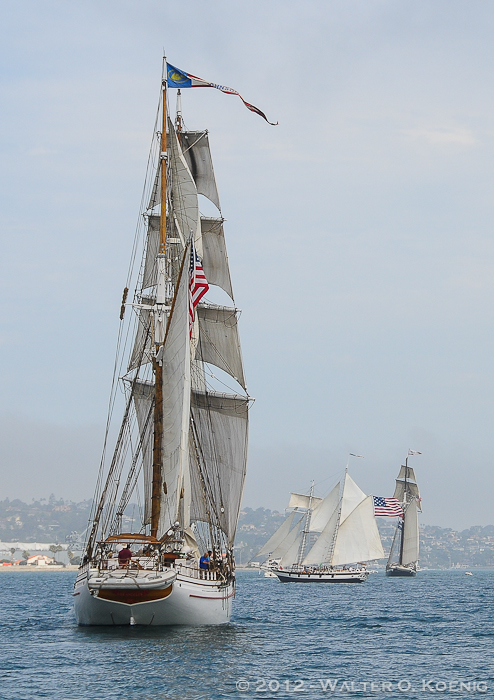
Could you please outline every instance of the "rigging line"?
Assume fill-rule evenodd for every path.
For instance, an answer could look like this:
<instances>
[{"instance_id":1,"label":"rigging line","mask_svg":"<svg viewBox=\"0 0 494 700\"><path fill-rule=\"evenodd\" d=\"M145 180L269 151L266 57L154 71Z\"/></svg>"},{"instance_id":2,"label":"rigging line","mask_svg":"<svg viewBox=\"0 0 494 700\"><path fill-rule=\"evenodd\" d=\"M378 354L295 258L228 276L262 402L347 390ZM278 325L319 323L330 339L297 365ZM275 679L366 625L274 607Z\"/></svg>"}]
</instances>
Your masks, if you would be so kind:
<instances>
[{"instance_id":1,"label":"rigging line","mask_svg":"<svg viewBox=\"0 0 494 700\"><path fill-rule=\"evenodd\" d=\"M239 395L236 389L227 384L214 374L210 367L209 363L203 361L205 374L208 374L210 378L215 380L221 384L230 391L226 393L231 393L235 395ZM209 389L214 393L215 391L213 384L208 384ZM251 398L246 396L245 398Z\"/></svg>"},{"instance_id":2,"label":"rigging line","mask_svg":"<svg viewBox=\"0 0 494 700\"><path fill-rule=\"evenodd\" d=\"M213 512L216 518L215 528L220 529L219 520L218 515L214 507L214 501L213 494L209 480L209 476L206 471L202 469L201 462L201 457L204 464L206 463L197 431L197 426L192 415L190 422L192 429L191 433L196 459L197 468L203 491L203 496L206 513L212 544L216 541L213 532L213 525L211 517L211 507L213 507Z\"/></svg>"},{"instance_id":3,"label":"rigging line","mask_svg":"<svg viewBox=\"0 0 494 700\"><path fill-rule=\"evenodd\" d=\"M224 515L225 509L221 485L221 479L219 471L220 471L216 445L214 437L215 434L213 428L210 408L208 407L206 410L207 419L209 424L208 426L209 430L209 440L211 447L211 451L214 462L214 466L217 472L218 492L220 499L220 506ZM201 355L202 357L202 345L199 339L199 344ZM208 394L206 390L206 398Z\"/></svg>"},{"instance_id":4,"label":"rigging line","mask_svg":"<svg viewBox=\"0 0 494 700\"><path fill-rule=\"evenodd\" d=\"M146 176L140 203L140 213L143 209L146 194L145 190L148 179L148 175L152 149L155 138L155 134L159 118L161 101L162 90L160 85L160 93L153 131L153 135L151 145L149 152L146 170ZM126 286L130 288L130 283L133 272L133 268L137 251L138 233L141 216L139 216L132 252L127 275L127 284Z\"/></svg>"},{"instance_id":5,"label":"rigging line","mask_svg":"<svg viewBox=\"0 0 494 700\"><path fill-rule=\"evenodd\" d=\"M111 506L116 498L116 494L114 493L114 489L110 489L108 495L105 500L111 513ZM130 401L133 394L135 384L138 380L139 374L138 372L131 381L129 389L128 401ZM110 516L110 512L106 517L102 517L102 530L109 525L108 521ZM145 344L143 344L138 360L140 369L145 349ZM119 461L122 465L119 472L121 472L125 458L126 450L125 450L123 455L119 451ZM117 445L114 449L116 454ZM110 474L108 474L108 479L110 479Z\"/></svg>"},{"instance_id":6,"label":"rigging line","mask_svg":"<svg viewBox=\"0 0 494 700\"><path fill-rule=\"evenodd\" d=\"M154 401L152 399L146 420L142 430L140 440L133 458L133 461L122 493L121 498L114 517L114 523L112 523L111 530L113 531L116 519L119 515L123 515L125 509L129 503L132 493L137 484L137 480L142 466L142 462L136 473L136 467L139 456L143 454L143 447L148 437L148 431L153 413L154 407Z\"/></svg>"},{"instance_id":7,"label":"rigging line","mask_svg":"<svg viewBox=\"0 0 494 700\"><path fill-rule=\"evenodd\" d=\"M132 403L132 391L127 400L123 418L117 439L112 459L106 480L105 485L102 490L95 511L91 526L91 530L87 540L86 549L89 558L91 557L100 520L105 505L107 493L110 488L112 479L117 468L118 460L122 446L122 442L125 431L125 424L127 423ZM135 383L136 377L132 381L132 390Z\"/></svg>"},{"instance_id":8,"label":"rigging line","mask_svg":"<svg viewBox=\"0 0 494 700\"><path fill-rule=\"evenodd\" d=\"M131 438L131 431L133 428L133 415L125 424L125 430L126 434L122 441L117 464L118 465L113 476L111 487L106 502L105 516L102 519L102 525L101 529L103 535L105 533L109 530L110 523L114 510L120 484L121 477L127 456L128 451Z\"/></svg>"}]
</instances>

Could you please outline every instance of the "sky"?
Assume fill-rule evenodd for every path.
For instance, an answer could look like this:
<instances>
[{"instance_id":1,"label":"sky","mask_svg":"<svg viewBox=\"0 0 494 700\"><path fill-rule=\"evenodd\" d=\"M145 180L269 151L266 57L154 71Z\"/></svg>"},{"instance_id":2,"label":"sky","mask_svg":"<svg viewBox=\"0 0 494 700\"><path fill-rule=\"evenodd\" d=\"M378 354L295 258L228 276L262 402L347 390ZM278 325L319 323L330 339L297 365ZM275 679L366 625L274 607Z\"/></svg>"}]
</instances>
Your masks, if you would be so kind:
<instances>
[{"instance_id":1,"label":"sky","mask_svg":"<svg viewBox=\"0 0 494 700\"><path fill-rule=\"evenodd\" d=\"M409 448L423 453L412 458L423 498L423 523L458 529L494 523L491 494L493 486L494 322L494 98L494 6L488 1L354 0L184 1L179 4L159 0L3 2L0 32L0 234L0 498L92 498L99 464L113 367L120 304L136 226L159 93L163 50L171 63L202 78L233 87L280 125L272 128L235 98L213 90L184 90L182 106L188 129L208 128L225 224L236 302L242 310L240 329L249 393L256 399L251 411L250 448L244 506L284 509L290 490L306 492L314 478L318 496L327 493L349 464L350 474L366 493L391 497L395 478Z\"/></svg>"}]
</instances>

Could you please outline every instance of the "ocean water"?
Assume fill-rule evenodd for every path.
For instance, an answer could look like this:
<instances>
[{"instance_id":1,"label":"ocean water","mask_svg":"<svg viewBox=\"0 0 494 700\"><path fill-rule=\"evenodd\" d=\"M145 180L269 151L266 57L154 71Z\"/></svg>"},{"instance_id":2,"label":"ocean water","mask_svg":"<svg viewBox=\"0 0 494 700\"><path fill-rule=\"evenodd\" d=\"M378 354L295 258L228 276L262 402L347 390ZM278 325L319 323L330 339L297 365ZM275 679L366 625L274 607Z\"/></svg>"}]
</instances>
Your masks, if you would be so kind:
<instances>
[{"instance_id":1,"label":"ocean water","mask_svg":"<svg viewBox=\"0 0 494 700\"><path fill-rule=\"evenodd\" d=\"M71 594L75 572L8 572L0 574L0 700L27 700L45 698L52 700L191 700L225 698L387 698L425 699L431 697L472 698L494 698L494 571L475 571L472 577L458 571L423 571L414 579L387 579L382 573L371 575L365 584L311 585L285 584L259 576L257 572L239 572L233 620L228 626L193 628L80 628L74 622Z\"/></svg>"}]
</instances>

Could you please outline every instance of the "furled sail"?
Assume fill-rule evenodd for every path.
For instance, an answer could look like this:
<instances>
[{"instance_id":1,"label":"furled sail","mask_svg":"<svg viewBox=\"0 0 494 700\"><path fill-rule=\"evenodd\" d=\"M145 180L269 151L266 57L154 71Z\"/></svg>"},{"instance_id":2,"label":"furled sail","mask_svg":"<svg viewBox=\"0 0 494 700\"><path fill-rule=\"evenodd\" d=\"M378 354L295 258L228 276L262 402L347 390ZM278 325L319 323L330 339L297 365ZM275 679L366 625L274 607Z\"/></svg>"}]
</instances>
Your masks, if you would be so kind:
<instances>
[{"instance_id":1,"label":"furled sail","mask_svg":"<svg viewBox=\"0 0 494 700\"><path fill-rule=\"evenodd\" d=\"M312 498L308 495L295 493L291 493L288 508L296 508L313 509L323 500L322 498L312 497Z\"/></svg>"},{"instance_id":2,"label":"furled sail","mask_svg":"<svg viewBox=\"0 0 494 700\"><path fill-rule=\"evenodd\" d=\"M344 522L340 521L340 525L336 538L332 558L330 563L334 566L382 558L384 554L374 514L373 496L367 496L346 518Z\"/></svg>"},{"instance_id":3,"label":"furled sail","mask_svg":"<svg viewBox=\"0 0 494 700\"><path fill-rule=\"evenodd\" d=\"M192 489L190 520L208 521L213 508L221 528L226 535L230 544L233 544L243 491L246 469L248 434L248 415L249 399L243 396L206 392L192 392L191 413L194 426L194 449L190 461Z\"/></svg>"},{"instance_id":4,"label":"furled sail","mask_svg":"<svg viewBox=\"0 0 494 700\"><path fill-rule=\"evenodd\" d=\"M198 193L207 197L220 210L219 198L215 180L212 160L210 151L207 131L184 131L180 133L180 138L183 154L196 185Z\"/></svg>"},{"instance_id":5,"label":"furled sail","mask_svg":"<svg viewBox=\"0 0 494 700\"><path fill-rule=\"evenodd\" d=\"M255 556L257 557L271 554L275 550L282 544L288 535L292 528L293 522L298 512L293 511L283 522L279 528L276 531L261 548Z\"/></svg>"},{"instance_id":6,"label":"furled sail","mask_svg":"<svg viewBox=\"0 0 494 700\"><path fill-rule=\"evenodd\" d=\"M177 519L180 505L179 500L182 489L183 476L188 464L189 433L190 393L191 380L190 361L189 305L188 275L183 273L180 279L166 333L162 354L163 372L163 480L162 497L159 526L159 534L163 534Z\"/></svg>"},{"instance_id":7,"label":"furled sail","mask_svg":"<svg viewBox=\"0 0 494 700\"><path fill-rule=\"evenodd\" d=\"M196 358L216 366L229 374L245 389L245 381L237 325L237 309L209 304L202 304L198 306L199 332L199 340L196 350Z\"/></svg>"},{"instance_id":8,"label":"furled sail","mask_svg":"<svg viewBox=\"0 0 494 700\"><path fill-rule=\"evenodd\" d=\"M340 482L332 489L329 495L324 498L314 509L311 516L309 529L310 531L321 532L326 526L332 515L337 508L339 503Z\"/></svg>"},{"instance_id":9,"label":"furled sail","mask_svg":"<svg viewBox=\"0 0 494 700\"><path fill-rule=\"evenodd\" d=\"M207 217L201 217L201 226L203 245L203 268L207 279L209 283L221 287L233 300L233 294L231 281L222 219Z\"/></svg>"},{"instance_id":10,"label":"furled sail","mask_svg":"<svg viewBox=\"0 0 494 700\"><path fill-rule=\"evenodd\" d=\"M402 535L403 539L403 550L401 564L405 566L409 564L417 562L419 555L419 533L417 507L417 502L414 500L407 505L405 515Z\"/></svg>"},{"instance_id":11,"label":"furled sail","mask_svg":"<svg viewBox=\"0 0 494 700\"><path fill-rule=\"evenodd\" d=\"M144 517L143 524L148 525L151 520L152 471L153 455L152 444L153 422L150 418L150 413L154 404L154 384L148 382L138 381L134 381L132 394L134 402L142 447L143 478L144 484Z\"/></svg>"}]
</instances>

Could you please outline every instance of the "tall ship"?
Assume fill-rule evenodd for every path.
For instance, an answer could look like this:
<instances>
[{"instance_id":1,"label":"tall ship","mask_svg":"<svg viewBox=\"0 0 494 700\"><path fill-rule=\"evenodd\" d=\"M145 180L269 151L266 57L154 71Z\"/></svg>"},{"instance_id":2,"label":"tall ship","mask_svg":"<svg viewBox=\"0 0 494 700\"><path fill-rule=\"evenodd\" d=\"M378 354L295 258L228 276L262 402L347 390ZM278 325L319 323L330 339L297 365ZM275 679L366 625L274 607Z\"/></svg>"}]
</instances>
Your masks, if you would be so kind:
<instances>
[{"instance_id":1,"label":"tall ship","mask_svg":"<svg viewBox=\"0 0 494 700\"><path fill-rule=\"evenodd\" d=\"M420 453L409 450L405 463L400 469L396 482L394 496L402 505L403 515L398 521L386 567L386 576L411 577L416 576L419 557L419 536L418 513L422 511L420 494L415 474L414 469L408 466L409 457Z\"/></svg>"},{"instance_id":2,"label":"tall ship","mask_svg":"<svg viewBox=\"0 0 494 700\"><path fill-rule=\"evenodd\" d=\"M314 496L314 483L308 494L292 493L288 505L291 511L280 527L258 553L258 557L268 557L265 569L273 573L284 583L357 583L364 582L370 574L365 562L383 558L384 553L375 518L373 496L367 496L345 470L343 481L337 483L328 495L324 498Z\"/></svg>"},{"instance_id":3,"label":"tall ship","mask_svg":"<svg viewBox=\"0 0 494 700\"><path fill-rule=\"evenodd\" d=\"M76 619L80 625L195 625L227 623L230 619L235 588L233 547L246 472L249 398L247 391L238 330L239 309L235 305L225 240L224 225L206 130L186 130L178 91L176 116L170 116L167 101L168 88L191 79L165 62L165 66L139 224L133 251L134 271L129 274L122 301L116 358L105 443L83 559L73 591ZM216 207L216 216L203 216L199 210L203 197ZM115 429L110 426L119 395L123 394L121 418Z\"/></svg>"}]
</instances>

